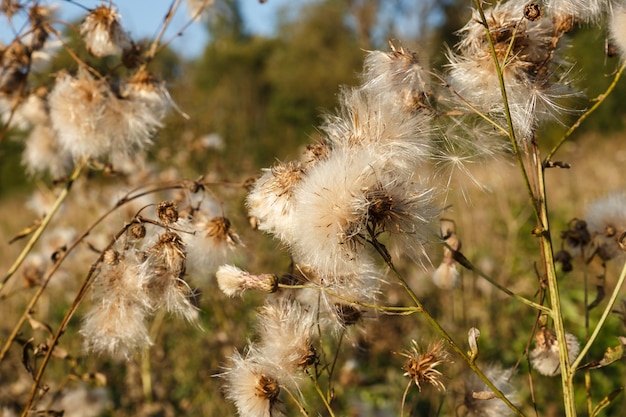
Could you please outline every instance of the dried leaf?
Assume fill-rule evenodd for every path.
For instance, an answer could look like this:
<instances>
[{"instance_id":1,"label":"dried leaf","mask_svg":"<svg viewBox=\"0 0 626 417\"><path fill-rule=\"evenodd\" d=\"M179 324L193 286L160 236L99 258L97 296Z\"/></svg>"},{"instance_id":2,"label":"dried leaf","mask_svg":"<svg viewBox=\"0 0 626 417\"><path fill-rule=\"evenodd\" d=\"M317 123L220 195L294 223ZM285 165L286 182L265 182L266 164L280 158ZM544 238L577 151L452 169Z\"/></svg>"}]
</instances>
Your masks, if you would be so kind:
<instances>
[{"instance_id":1,"label":"dried leaf","mask_svg":"<svg viewBox=\"0 0 626 417\"><path fill-rule=\"evenodd\" d=\"M489 400L493 399L497 397L494 392L488 391L482 391L478 392L473 392L471 396L475 399L484 400Z\"/></svg>"},{"instance_id":2,"label":"dried leaf","mask_svg":"<svg viewBox=\"0 0 626 417\"><path fill-rule=\"evenodd\" d=\"M12 238L11 238L8 243L11 244L30 235L32 233L36 231L40 226L42 221L41 219L37 219L30 225L18 232L19 233Z\"/></svg>"},{"instance_id":3,"label":"dried leaf","mask_svg":"<svg viewBox=\"0 0 626 417\"><path fill-rule=\"evenodd\" d=\"M29 351L34 351L33 344L33 340L32 338L28 340L23 344L22 353L22 363L27 372L34 378L35 376L34 370L30 362L30 358Z\"/></svg>"},{"instance_id":4,"label":"dried leaf","mask_svg":"<svg viewBox=\"0 0 626 417\"><path fill-rule=\"evenodd\" d=\"M618 395L624 391L624 387L620 387L612 392L600 401L596 406L592 412L590 416L590 417L594 417L598 415L599 412L610 404Z\"/></svg>"},{"instance_id":5,"label":"dried leaf","mask_svg":"<svg viewBox=\"0 0 626 417\"><path fill-rule=\"evenodd\" d=\"M46 324L35 319L29 314L27 317L30 325L32 329L36 331L38 330L42 330L46 331L49 335L53 335L51 327Z\"/></svg>"},{"instance_id":6,"label":"dried leaf","mask_svg":"<svg viewBox=\"0 0 626 417\"><path fill-rule=\"evenodd\" d=\"M608 365L621 359L625 356L623 343L619 343L621 344L613 348L610 347L606 349L603 359L599 363L599 367L607 366Z\"/></svg>"}]
</instances>

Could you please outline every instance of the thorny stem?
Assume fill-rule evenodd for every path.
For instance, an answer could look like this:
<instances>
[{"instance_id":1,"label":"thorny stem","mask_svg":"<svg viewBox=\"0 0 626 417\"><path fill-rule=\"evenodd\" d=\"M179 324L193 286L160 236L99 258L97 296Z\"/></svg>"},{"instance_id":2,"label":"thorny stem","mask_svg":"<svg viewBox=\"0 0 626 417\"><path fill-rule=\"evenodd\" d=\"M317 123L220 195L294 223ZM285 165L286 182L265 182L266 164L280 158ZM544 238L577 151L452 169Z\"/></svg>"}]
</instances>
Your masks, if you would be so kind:
<instances>
[{"instance_id":1,"label":"thorny stem","mask_svg":"<svg viewBox=\"0 0 626 417\"><path fill-rule=\"evenodd\" d=\"M438 322L425 308L399 271L395 267L387 250L374 236L369 242L381 256L387 265L393 272L403 288L428 322L437 332L450 346L467 364L480 379L493 391L494 395L500 399L516 414L521 417L525 417L522 411L509 400L489 379L467 354L452 338Z\"/></svg>"},{"instance_id":2,"label":"thorny stem","mask_svg":"<svg viewBox=\"0 0 626 417\"><path fill-rule=\"evenodd\" d=\"M73 184L80 175L86 164L86 160L76 166L74 170L61 193L59 195L53 205L31 237L30 239L5 276L0 284L0 292L25 259L39 239L64 201L68 197ZM0 354L0 361L2 360L3 354Z\"/></svg>"},{"instance_id":3,"label":"thorny stem","mask_svg":"<svg viewBox=\"0 0 626 417\"><path fill-rule=\"evenodd\" d=\"M626 263L625 263L615 288L601 317L594 329L594 330L577 357L571 364L571 370L572 374L580 364L583 359L596 339L600 331L603 327L619 295L621 289L626 279Z\"/></svg>"},{"instance_id":4,"label":"thorny stem","mask_svg":"<svg viewBox=\"0 0 626 417\"><path fill-rule=\"evenodd\" d=\"M582 114L578 119L567 131L550 151L544 159L544 166L546 166L551 160L555 153L556 153L569 137L581 124L587 118L600 106L615 88L621 76L626 68L626 60L621 66L615 75L613 80L604 93L600 94L595 100L594 105Z\"/></svg>"}]
</instances>

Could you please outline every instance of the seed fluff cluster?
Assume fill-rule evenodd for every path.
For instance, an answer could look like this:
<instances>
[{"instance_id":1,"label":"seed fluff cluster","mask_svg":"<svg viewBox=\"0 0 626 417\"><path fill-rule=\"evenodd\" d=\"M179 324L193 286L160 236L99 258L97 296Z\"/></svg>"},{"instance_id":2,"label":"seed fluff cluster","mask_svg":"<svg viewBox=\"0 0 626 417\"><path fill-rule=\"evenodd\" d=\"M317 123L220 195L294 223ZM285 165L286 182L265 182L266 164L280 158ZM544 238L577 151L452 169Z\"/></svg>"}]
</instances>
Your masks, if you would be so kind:
<instances>
[{"instance_id":1,"label":"seed fluff cluster","mask_svg":"<svg viewBox=\"0 0 626 417\"><path fill-rule=\"evenodd\" d=\"M202 282L214 274L218 264L230 258L225 251L232 252L241 244L227 219L219 216L213 217L215 223L220 223L219 232L206 234L206 218L211 218L210 213L202 207L194 210L194 215L186 214L182 219L176 205L173 201L164 201L157 205L157 220L149 222L136 222L128 226L121 238L103 254L94 282L93 305L83 320L81 332L85 339L86 350L105 353L128 359L139 349L150 344L147 325L150 318L159 308L190 322L196 322L198 315L196 304L197 292L191 284L191 278L195 282ZM197 245L193 251L190 245Z\"/></svg>"},{"instance_id":2,"label":"seed fluff cluster","mask_svg":"<svg viewBox=\"0 0 626 417\"><path fill-rule=\"evenodd\" d=\"M540 4L516 0L512 0L505 3L497 3L491 8L483 10L496 55L501 67L514 130L519 141L531 141L537 123L550 119L557 119L566 110L564 99L574 94L568 79L570 66L561 56L561 51L557 47L562 36L573 27L560 25L558 16L543 13ZM486 113L497 117L503 123L505 111L493 55L479 11L474 10L472 19L459 32L461 39L457 46L457 53L450 52L447 77L452 87L474 106ZM549 12L555 8L548 7Z\"/></svg>"}]
</instances>

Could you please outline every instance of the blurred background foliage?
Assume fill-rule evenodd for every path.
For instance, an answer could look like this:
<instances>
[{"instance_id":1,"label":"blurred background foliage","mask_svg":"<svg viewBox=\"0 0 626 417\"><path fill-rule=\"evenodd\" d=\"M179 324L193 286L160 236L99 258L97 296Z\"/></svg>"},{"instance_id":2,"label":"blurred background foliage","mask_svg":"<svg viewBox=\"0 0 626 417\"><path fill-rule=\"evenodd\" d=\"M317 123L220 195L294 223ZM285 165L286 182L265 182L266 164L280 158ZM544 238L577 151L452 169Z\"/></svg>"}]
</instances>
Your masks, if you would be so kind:
<instances>
[{"instance_id":1,"label":"blurred background foliage","mask_svg":"<svg viewBox=\"0 0 626 417\"><path fill-rule=\"evenodd\" d=\"M149 156L161 169L175 169L179 175L194 178L199 176L237 182L258 175L260 168L271 166L275 160L295 160L302 146L315 141L321 114L335 109L340 85L356 85L366 49L388 50L388 39L399 40L403 46L416 52L424 63L441 72L446 46L454 47L455 33L469 19L471 2L467 0L328 0L308 1L298 14L282 13L273 36L247 34L240 10L243 1L230 0L204 25L211 38L200 57L185 59L169 48L162 49L149 68L168 83L169 91L181 110L170 115ZM156 339L151 351L152 371L145 363L120 364L101 358L80 360L80 372L106 372L117 416L167 416L176 415L211 416L233 415L233 407L222 399L216 374L234 346L241 348L253 336L254 308L260 300L253 295L231 301L209 289L201 297L203 333L190 326L156 322L153 328ZM476 171L494 191L477 195L469 207L461 198L451 200L455 217L467 255L506 287L530 297L537 286L533 265L537 244L530 235L531 214L524 193L498 194L524 186L511 180L517 173L506 163ZM338 374L343 383L336 386L339 415L396 415L405 381L402 377L402 358L390 353L408 347L411 338L427 343L433 333L415 324L420 319L383 316L367 318L364 326L373 336L357 330L347 336L339 357L347 363ZM466 273L461 290L451 293L437 291L424 271L409 264L401 266L428 307L462 341L469 326L481 327L481 361L499 360L511 367L523 353L535 317L533 312L507 300ZM574 144L563 149L562 156L580 164L576 175L607 168L605 188L624 186L611 174L609 168L626 162L619 152L610 153L607 167L598 167L600 149L619 149L624 137L626 83L622 82L604 104L574 135ZM576 30L566 54L576 65L573 70L589 99L598 96L610 82L617 59L605 56L606 28L593 26ZM290 262L284 254L277 257L277 244L268 237L247 238L243 192L228 195L235 199L226 205L245 240L249 265L284 274ZM0 196L6 201L33 188L33 182L22 173L20 132L11 132L0 148ZM597 190L597 184L589 183L583 191L560 172L551 180L558 231L574 216L581 216L579 203L586 201L582 193ZM412 390L408 402L412 415L439 416L442 397L432 390L422 396ZM538 404L547 404L541 415L560 415L559 400L552 397L560 382L542 377L538 383L547 388L534 393ZM564 305L568 317L581 317L581 281L564 276L563 289L572 293L571 303ZM600 398L625 377L623 366L594 378L594 390ZM543 147L556 142L569 122L547 126L538 134ZM50 64L53 71L77 68L70 55L60 52ZM76 47L80 57L106 72L122 71L106 60L95 62ZM145 365L154 377L150 394L141 390ZM403 304L399 290L388 288L384 297L389 303ZM17 228L10 222L2 221L3 241ZM450 397L458 397L458 383L450 380ZM615 345L615 341L607 335L599 346ZM311 403L308 410L323 410L323 405ZM447 405L444 414L453 416L454 406ZM79 353L80 343L65 347ZM388 386L395 386L395 398L389 395ZM71 324L68 333L76 333L77 323ZM54 372L69 373L61 364ZM525 387L520 396L527 399L530 394ZM608 412L620 414L614 404ZM530 401L524 401L525 410L530 411ZM602 346L591 353L602 355ZM617 334L620 323L612 322ZM58 305L59 316L66 306ZM76 38L68 44L77 47ZM334 342L326 341L328 351ZM139 412L137 403L145 403Z\"/></svg>"}]
</instances>

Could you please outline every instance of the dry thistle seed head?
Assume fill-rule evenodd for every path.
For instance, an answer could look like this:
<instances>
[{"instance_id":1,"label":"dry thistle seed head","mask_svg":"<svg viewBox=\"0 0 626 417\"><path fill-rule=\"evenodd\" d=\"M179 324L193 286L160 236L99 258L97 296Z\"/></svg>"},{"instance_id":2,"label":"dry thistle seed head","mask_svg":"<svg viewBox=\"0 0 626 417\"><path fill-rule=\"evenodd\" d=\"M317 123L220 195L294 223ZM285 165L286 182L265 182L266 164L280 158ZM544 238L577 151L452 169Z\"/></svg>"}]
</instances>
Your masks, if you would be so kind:
<instances>
[{"instance_id":1,"label":"dry thistle seed head","mask_svg":"<svg viewBox=\"0 0 626 417\"><path fill-rule=\"evenodd\" d=\"M534 22L542 18L542 11L541 6L537 3L532 2L524 6L524 17L529 20Z\"/></svg>"},{"instance_id":2,"label":"dry thistle seed head","mask_svg":"<svg viewBox=\"0 0 626 417\"><path fill-rule=\"evenodd\" d=\"M216 275L219 288L228 296L233 297L236 295L242 295L247 290L258 290L263 292L272 293L278 289L278 278L272 274L267 274L253 275L232 265L223 265L218 268Z\"/></svg>"},{"instance_id":3,"label":"dry thistle seed head","mask_svg":"<svg viewBox=\"0 0 626 417\"><path fill-rule=\"evenodd\" d=\"M179 217L178 209L176 203L172 201L164 201L159 203L156 209L157 215L162 222L167 225L175 223Z\"/></svg>"},{"instance_id":4,"label":"dry thistle seed head","mask_svg":"<svg viewBox=\"0 0 626 417\"><path fill-rule=\"evenodd\" d=\"M294 192L305 176L305 168L300 162L290 162L288 163L279 163L269 169L255 182L254 186L246 198L246 203L250 215L258 219L258 229L273 234L283 242L289 243L294 231L294 224L293 212L295 203Z\"/></svg>"},{"instance_id":5,"label":"dry thistle seed head","mask_svg":"<svg viewBox=\"0 0 626 417\"><path fill-rule=\"evenodd\" d=\"M403 351L400 355L406 357L407 361L403 367L405 372L404 376L408 376L412 380L421 392L421 383L428 382L440 391L446 391L445 386L441 380L444 376L436 367L449 362L449 354L443 349L444 341L440 340L430 345L424 353L415 340L411 340L412 346L410 350Z\"/></svg>"},{"instance_id":6,"label":"dry thistle seed head","mask_svg":"<svg viewBox=\"0 0 626 417\"><path fill-rule=\"evenodd\" d=\"M88 52L97 57L104 57L110 55L119 55L122 51L130 48L131 42L127 34L123 29L119 21L120 16L111 6L101 5L93 10L87 15L80 28L80 34L84 41Z\"/></svg>"},{"instance_id":7,"label":"dry thistle seed head","mask_svg":"<svg viewBox=\"0 0 626 417\"><path fill-rule=\"evenodd\" d=\"M363 317L363 313L361 309L355 305L351 304L335 303L334 305L335 313L341 326L344 327L350 326L356 324Z\"/></svg>"},{"instance_id":8,"label":"dry thistle seed head","mask_svg":"<svg viewBox=\"0 0 626 417\"><path fill-rule=\"evenodd\" d=\"M530 355L531 364L540 374L548 376L555 376L561 374L559 354L559 345L554 331L543 326L535 335L535 346ZM580 346L576 337L569 333L566 333L566 347L570 364L576 358L580 350Z\"/></svg>"},{"instance_id":9,"label":"dry thistle seed head","mask_svg":"<svg viewBox=\"0 0 626 417\"><path fill-rule=\"evenodd\" d=\"M561 268L563 272L569 272L573 269L572 260L572 256L568 251L564 250L557 251L554 257L556 263L560 263L561 264Z\"/></svg>"},{"instance_id":10,"label":"dry thistle seed head","mask_svg":"<svg viewBox=\"0 0 626 417\"><path fill-rule=\"evenodd\" d=\"M626 61L626 5L623 1L622 3L614 5L612 11L609 21L609 32L611 41L611 45L613 45L614 53L619 52L622 61Z\"/></svg>"},{"instance_id":11,"label":"dry thistle seed head","mask_svg":"<svg viewBox=\"0 0 626 417\"><path fill-rule=\"evenodd\" d=\"M155 256L157 261L165 268L167 272L178 278L182 277L186 271L186 250L184 242L179 234L172 232L167 232L159 236L158 241L148 250Z\"/></svg>"}]
</instances>

